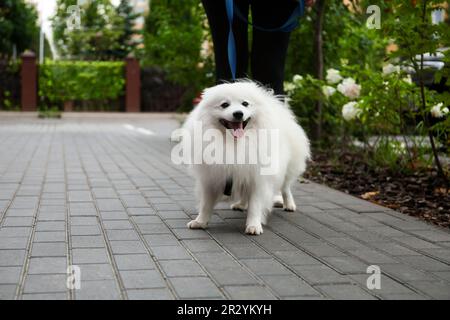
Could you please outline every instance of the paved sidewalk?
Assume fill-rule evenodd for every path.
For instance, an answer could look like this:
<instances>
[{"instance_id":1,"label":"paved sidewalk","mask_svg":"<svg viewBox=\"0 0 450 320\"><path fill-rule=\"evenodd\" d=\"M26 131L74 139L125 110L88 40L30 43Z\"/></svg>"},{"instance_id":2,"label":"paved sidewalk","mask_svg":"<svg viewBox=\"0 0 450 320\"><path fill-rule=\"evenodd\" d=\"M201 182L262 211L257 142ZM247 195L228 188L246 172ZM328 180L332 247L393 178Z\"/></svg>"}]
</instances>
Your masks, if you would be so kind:
<instances>
[{"instance_id":1,"label":"paved sidewalk","mask_svg":"<svg viewBox=\"0 0 450 320\"><path fill-rule=\"evenodd\" d=\"M262 299L450 299L450 232L313 183L296 184L294 190L298 211L290 214L276 209L262 236L245 236L244 231L244 213L228 210L226 204L219 205L209 230L188 230L185 223L196 214L192 190L193 182L183 168L172 164L169 157L171 146L167 136L179 123L166 115L116 116L108 117L81 115L59 120L41 120L28 116L7 116L0 113L0 299L177 299L181 298ZM368 265L377 265L382 269L381 289L369 290L366 285ZM67 289L67 268L71 264L81 269L81 289Z\"/></svg>"}]
</instances>

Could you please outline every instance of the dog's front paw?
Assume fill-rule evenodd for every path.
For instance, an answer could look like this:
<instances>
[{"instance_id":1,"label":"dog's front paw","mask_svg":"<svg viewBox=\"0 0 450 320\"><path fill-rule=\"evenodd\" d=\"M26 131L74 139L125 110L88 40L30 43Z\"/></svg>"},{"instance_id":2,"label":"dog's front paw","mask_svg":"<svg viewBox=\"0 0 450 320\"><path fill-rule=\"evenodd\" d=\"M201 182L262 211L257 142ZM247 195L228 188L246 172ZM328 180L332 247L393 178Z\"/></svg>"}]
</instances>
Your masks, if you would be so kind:
<instances>
[{"instance_id":1,"label":"dog's front paw","mask_svg":"<svg viewBox=\"0 0 450 320\"><path fill-rule=\"evenodd\" d=\"M257 225L250 225L246 227L245 233L251 235L259 235L263 233L263 229L261 224Z\"/></svg>"},{"instance_id":2,"label":"dog's front paw","mask_svg":"<svg viewBox=\"0 0 450 320\"><path fill-rule=\"evenodd\" d=\"M233 204L232 203L231 208L232 210L243 211L245 211L247 208L248 207L240 202L238 202Z\"/></svg>"},{"instance_id":3,"label":"dog's front paw","mask_svg":"<svg viewBox=\"0 0 450 320\"><path fill-rule=\"evenodd\" d=\"M282 196L280 195L275 195L273 199L273 207L278 208L283 208L284 203L283 200Z\"/></svg>"},{"instance_id":4,"label":"dog's front paw","mask_svg":"<svg viewBox=\"0 0 450 320\"><path fill-rule=\"evenodd\" d=\"M291 202L293 203L288 203L285 207L284 205L284 210L289 212L293 212L296 211L296 207L295 203Z\"/></svg>"},{"instance_id":5,"label":"dog's front paw","mask_svg":"<svg viewBox=\"0 0 450 320\"><path fill-rule=\"evenodd\" d=\"M205 229L207 227L207 223L203 223L196 220L192 220L186 224L189 229Z\"/></svg>"}]
</instances>

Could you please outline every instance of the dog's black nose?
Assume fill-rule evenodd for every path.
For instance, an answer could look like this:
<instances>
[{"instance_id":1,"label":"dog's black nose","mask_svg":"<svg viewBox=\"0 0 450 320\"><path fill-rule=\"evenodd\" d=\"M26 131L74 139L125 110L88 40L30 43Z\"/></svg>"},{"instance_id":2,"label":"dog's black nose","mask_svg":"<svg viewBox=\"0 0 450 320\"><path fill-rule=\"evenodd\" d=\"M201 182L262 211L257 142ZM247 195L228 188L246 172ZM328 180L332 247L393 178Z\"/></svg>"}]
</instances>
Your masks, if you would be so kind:
<instances>
[{"instance_id":1,"label":"dog's black nose","mask_svg":"<svg viewBox=\"0 0 450 320\"><path fill-rule=\"evenodd\" d=\"M237 111L233 113L233 117L237 120L242 120L243 116L243 112L241 111Z\"/></svg>"}]
</instances>

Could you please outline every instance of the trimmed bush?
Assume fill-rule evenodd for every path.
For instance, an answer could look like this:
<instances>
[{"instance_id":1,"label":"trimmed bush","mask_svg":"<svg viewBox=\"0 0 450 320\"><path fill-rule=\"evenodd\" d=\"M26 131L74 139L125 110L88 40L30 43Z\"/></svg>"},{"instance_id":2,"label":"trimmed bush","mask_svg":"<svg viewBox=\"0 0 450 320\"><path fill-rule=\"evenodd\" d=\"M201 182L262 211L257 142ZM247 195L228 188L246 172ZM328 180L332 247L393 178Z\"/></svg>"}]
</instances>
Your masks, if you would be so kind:
<instances>
[{"instance_id":1,"label":"trimmed bush","mask_svg":"<svg viewBox=\"0 0 450 320\"><path fill-rule=\"evenodd\" d=\"M125 82L124 71L124 62L98 61L46 61L39 69L39 96L45 99L52 103L60 103L66 101L84 101L116 99L124 94L124 86Z\"/></svg>"}]
</instances>

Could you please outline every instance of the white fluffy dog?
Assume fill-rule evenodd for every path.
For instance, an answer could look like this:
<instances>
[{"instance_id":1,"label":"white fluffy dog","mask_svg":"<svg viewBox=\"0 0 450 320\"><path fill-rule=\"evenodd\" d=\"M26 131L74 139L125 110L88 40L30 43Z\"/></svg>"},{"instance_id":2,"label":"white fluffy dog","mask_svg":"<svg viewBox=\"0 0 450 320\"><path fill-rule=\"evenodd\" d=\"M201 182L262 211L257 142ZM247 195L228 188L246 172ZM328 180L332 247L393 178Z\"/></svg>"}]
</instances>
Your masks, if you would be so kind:
<instances>
[{"instance_id":1,"label":"white fluffy dog","mask_svg":"<svg viewBox=\"0 0 450 320\"><path fill-rule=\"evenodd\" d=\"M231 198L237 200L230 208L237 210L247 210L246 234L258 235L263 232L262 224L266 223L268 215L271 211L274 197L281 191L285 211L296 211L296 206L291 191L291 184L305 171L306 163L310 156L309 142L302 128L298 125L294 116L287 103L283 102L270 91L250 81L244 80L232 83L221 84L205 90L201 101L190 114L182 129L192 139L185 143L195 153L211 151L211 145L204 146L205 138L196 133L199 125L202 131L214 130L209 136L215 151L210 153L217 161L207 163L203 161L199 163L193 161L192 169L196 182L199 201L199 213L195 220L190 221L187 226L192 229L206 228L216 203L221 200L225 189L231 186ZM244 156L247 162L230 162L228 153L222 156L222 150L229 153L235 151L238 158ZM265 152L267 161L248 162L248 158L256 154L260 155ZM257 140L248 138L251 132L263 132ZM270 147L260 139L270 135Z\"/></svg>"}]
</instances>

